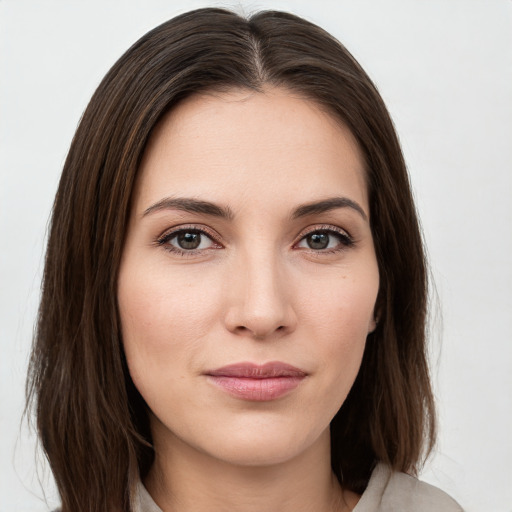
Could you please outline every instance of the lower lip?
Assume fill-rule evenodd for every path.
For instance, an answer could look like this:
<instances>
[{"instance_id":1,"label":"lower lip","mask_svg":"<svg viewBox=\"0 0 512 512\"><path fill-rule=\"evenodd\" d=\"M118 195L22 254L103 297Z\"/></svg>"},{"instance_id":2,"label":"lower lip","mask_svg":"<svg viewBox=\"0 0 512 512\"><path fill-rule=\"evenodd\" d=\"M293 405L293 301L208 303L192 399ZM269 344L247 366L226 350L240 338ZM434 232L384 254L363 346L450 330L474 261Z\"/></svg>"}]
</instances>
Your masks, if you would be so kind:
<instances>
[{"instance_id":1,"label":"lower lip","mask_svg":"<svg viewBox=\"0 0 512 512\"><path fill-rule=\"evenodd\" d=\"M208 376L208 379L216 385L234 397L251 401L269 401L277 399L284 396L299 386L304 377L290 376L290 377L252 378L224 376Z\"/></svg>"}]
</instances>

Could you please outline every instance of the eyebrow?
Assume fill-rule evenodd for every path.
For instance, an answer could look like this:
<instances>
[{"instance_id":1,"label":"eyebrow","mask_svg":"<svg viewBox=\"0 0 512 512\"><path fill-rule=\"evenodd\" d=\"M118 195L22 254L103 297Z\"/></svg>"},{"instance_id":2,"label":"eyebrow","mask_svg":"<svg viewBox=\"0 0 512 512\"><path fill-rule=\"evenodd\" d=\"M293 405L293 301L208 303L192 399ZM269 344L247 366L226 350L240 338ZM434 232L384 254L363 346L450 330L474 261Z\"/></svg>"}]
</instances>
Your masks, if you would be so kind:
<instances>
[{"instance_id":1,"label":"eyebrow","mask_svg":"<svg viewBox=\"0 0 512 512\"><path fill-rule=\"evenodd\" d=\"M144 217L152 213L169 209L174 209L194 213L198 213L230 220L234 219L234 212L228 207L224 207L208 201L199 200L192 198L172 198L168 197L161 200L151 206L144 211L142 216ZM350 208L358 212L364 220L368 220L366 213L358 203L346 197L335 197L304 204L299 206L292 211L291 218L296 219L311 215L323 213L340 208Z\"/></svg>"},{"instance_id":2,"label":"eyebrow","mask_svg":"<svg viewBox=\"0 0 512 512\"><path fill-rule=\"evenodd\" d=\"M222 207L214 203L190 198L172 198L168 197L159 201L145 210L142 216L144 217L152 213L163 210L172 209L195 213L204 214L215 217L219 217L224 219L231 220L235 217L232 211L229 207Z\"/></svg>"},{"instance_id":3,"label":"eyebrow","mask_svg":"<svg viewBox=\"0 0 512 512\"><path fill-rule=\"evenodd\" d=\"M340 208L350 208L358 212L365 221L368 221L368 217L362 207L357 202L345 197L333 197L327 199L305 204L298 207L292 212L292 218L295 219L310 215L328 212L329 211Z\"/></svg>"}]
</instances>

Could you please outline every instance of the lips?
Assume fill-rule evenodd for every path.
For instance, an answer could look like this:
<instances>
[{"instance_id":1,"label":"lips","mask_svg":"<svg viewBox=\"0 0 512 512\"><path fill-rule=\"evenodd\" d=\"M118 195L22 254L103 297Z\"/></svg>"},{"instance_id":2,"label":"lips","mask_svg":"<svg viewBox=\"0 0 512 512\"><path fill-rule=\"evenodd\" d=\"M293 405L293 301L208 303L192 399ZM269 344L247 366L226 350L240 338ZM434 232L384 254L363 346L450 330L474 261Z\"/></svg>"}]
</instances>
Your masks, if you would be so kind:
<instances>
[{"instance_id":1,"label":"lips","mask_svg":"<svg viewBox=\"0 0 512 512\"><path fill-rule=\"evenodd\" d=\"M239 363L208 371L205 374L210 382L222 390L237 398L252 401L268 401L277 399L286 395L299 386L303 379L307 376L306 372L288 364L280 362L271 362L263 365L259 365L252 363Z\"/></svg>"}]
</instances>

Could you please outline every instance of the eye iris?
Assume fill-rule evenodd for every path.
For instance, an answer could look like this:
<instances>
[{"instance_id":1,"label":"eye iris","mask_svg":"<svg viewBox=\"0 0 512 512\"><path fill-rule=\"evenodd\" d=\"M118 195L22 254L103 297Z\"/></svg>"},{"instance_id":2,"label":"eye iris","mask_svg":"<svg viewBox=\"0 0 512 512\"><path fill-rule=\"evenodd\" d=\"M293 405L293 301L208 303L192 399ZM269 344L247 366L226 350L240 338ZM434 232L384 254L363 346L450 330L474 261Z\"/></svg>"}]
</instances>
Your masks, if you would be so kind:
<instances>
[{"instance_id":1,"label":"eye iris","mask_svg":"<svg viewBox=\"0 0 512 512\"><path fill-rule=\"evenodd\" d=\"M194 232L183 232L177 235L177 239L178 245L183 249L195 249L200 246L201 240L201 234Z\"/></svg>"},{"instance_id":2,"label":"eye iris","mask_svg":"<svg viewBox=\"0 0 512 512\"><path fill-rule=\"evenodd\" d=\"M329 236L327 233L319 232L308 235L307 239L307 243L310 248L319 250L327 248L329 243Z\"/></svg>"}]
</instances>

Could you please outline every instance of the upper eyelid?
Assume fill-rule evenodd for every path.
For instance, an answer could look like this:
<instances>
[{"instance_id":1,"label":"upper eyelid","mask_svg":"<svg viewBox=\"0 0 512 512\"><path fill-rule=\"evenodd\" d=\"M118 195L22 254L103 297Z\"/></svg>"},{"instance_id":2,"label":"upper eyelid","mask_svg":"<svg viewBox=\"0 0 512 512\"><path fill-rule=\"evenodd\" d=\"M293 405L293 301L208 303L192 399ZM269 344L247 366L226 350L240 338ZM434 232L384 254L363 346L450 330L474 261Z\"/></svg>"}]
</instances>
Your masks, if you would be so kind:
<instances>
[{"instance_id":1,"label":"upper eyelid","mask_svg":"<svg viewBox=\"0 0 512 512\"><path fill-rule=\"evenodd\" d=\"M197 231L207 236L214 241L221 244L222 237L217 233L213 230L203 225L189 224L184 224L165 229L157 238L158 242L159 241L172 238L181 232L189 230L190 231Z\"/></svg>"},{"instance_id":2,"label":"upper eyelid","mask_svg":"<svg viewBox=\"0 0 512 512\"><path fill-rule=\"evenodd\" d=\"M338 234L347 236L348 238L352 239L352 236L348 230L331 224L323 224L319 225L313 225L306 228L301 231L297 237L298 240L302 239L303 237L315 232L320 231L330 231Z\"/></svg>"}]
</instances>

